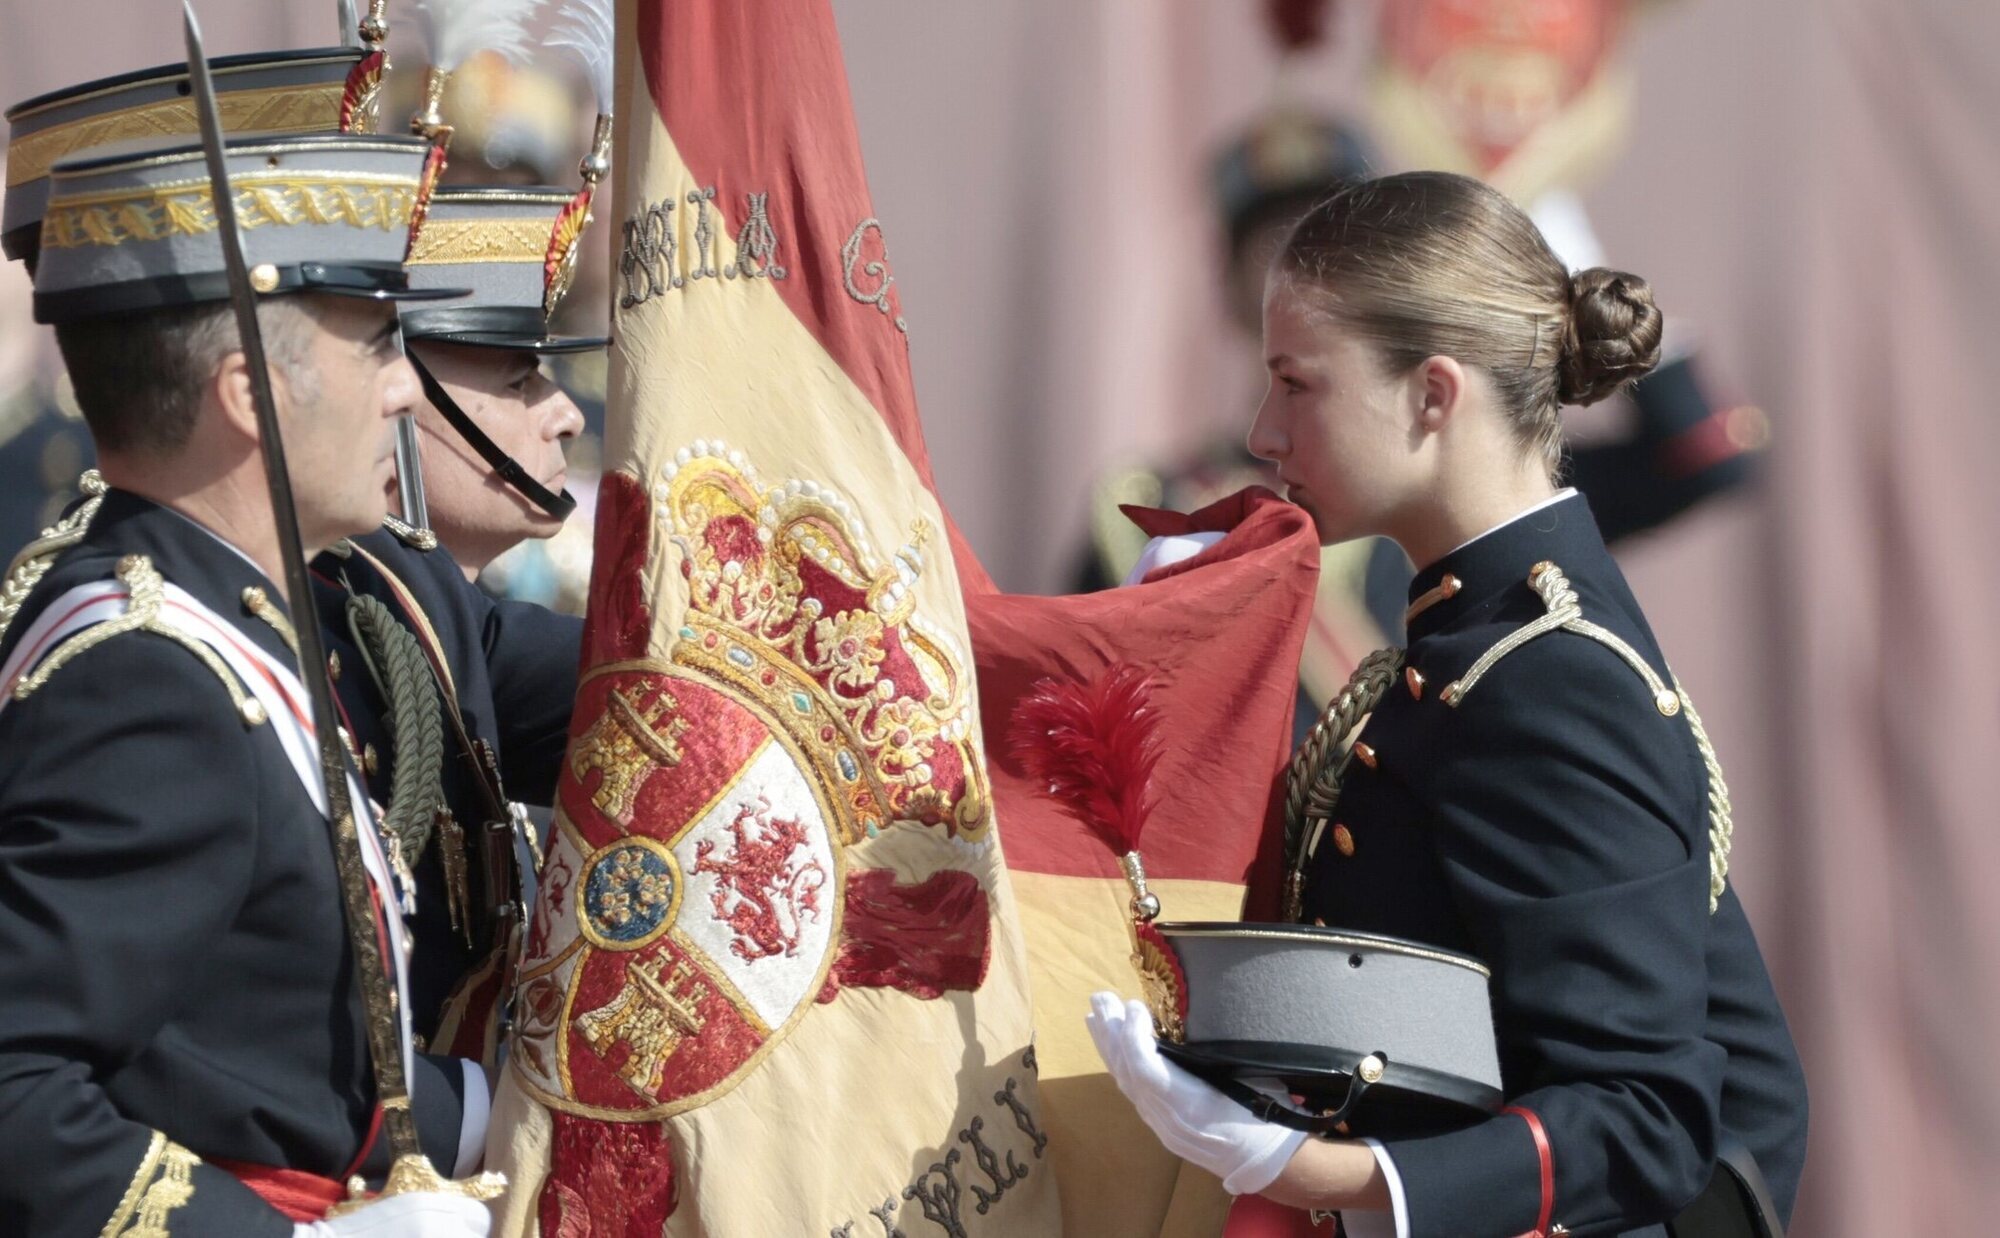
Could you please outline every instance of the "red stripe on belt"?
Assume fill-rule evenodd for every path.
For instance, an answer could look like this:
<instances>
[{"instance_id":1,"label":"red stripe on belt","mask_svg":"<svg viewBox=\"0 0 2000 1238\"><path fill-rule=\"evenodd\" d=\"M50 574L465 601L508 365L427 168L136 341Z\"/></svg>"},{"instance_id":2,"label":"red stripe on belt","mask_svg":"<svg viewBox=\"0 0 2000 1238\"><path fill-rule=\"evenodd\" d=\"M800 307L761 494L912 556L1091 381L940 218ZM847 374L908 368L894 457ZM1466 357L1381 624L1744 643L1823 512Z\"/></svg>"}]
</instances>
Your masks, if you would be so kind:
<instances>
[{"instance_id":1,"label":"red stripe on belt","mask_svg":"<svg viewBox=\"0 0 2000 1238\"><path fill-rule=\"evenodd\" d=\"M1539 1162L1540 1192L1540 1205L1535 1228L1521 1238L1547 1238L1551 1231L1554 1205L1554 1186L1552 1149L1544 1125L1537 1114L1523 1106L1508 1106L1502 1112L1521 1116L1528 1126L1535 1146Z\"/></svg>"}]
</instances>

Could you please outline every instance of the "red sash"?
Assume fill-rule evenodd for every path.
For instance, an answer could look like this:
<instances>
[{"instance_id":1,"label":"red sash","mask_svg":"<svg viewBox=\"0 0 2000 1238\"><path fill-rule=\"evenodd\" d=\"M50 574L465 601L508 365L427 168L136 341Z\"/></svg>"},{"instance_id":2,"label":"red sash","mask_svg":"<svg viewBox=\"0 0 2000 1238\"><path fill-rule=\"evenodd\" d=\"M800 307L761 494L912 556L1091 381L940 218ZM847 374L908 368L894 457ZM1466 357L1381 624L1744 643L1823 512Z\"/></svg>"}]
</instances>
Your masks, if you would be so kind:
<instances>
[{"instance_id":1,"label":"red sash","mask_svg":"<svg viewBox=\"0 0 2000 1238\"><path fill-rule=\"evenodd\" d=\"M346 1189L341 1182L303 1171L277 1168L217 1159L208 1162L232 1174L269 1204L294 1222L310 1222L324 1219L333 1206L346 1198Z\"/></svg>"},{"instance_id":2,"label":"red sash","mask_svg":"<svg viewBox=\"0 0 2000 1238\"><path fill-rule=\"evenodd\" d=\"M333 1206L348 1197L342 1181L298 1170L282 1169L219 1158L207 1158L208 1162L233 1175L274 1208L294 1222L322 1221ZM374 1109L368 1134L346 1174L357 1173L380 1134L383 1111L378 1104Z\"/></svg>"}]
</instances>

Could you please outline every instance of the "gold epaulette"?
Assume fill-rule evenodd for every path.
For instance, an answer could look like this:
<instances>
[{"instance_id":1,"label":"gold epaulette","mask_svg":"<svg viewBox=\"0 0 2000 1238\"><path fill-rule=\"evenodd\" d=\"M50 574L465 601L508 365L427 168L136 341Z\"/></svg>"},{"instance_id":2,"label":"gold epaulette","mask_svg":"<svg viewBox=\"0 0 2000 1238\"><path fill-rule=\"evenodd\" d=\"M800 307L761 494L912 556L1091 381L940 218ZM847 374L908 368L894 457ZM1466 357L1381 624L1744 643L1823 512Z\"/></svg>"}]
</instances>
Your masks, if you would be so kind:
<instances>
[{"instance_id":1,"label":"gold epaulette","mask_svg":"<svg viewBox=\"0 0 2000 1238\"><path fill-rule=\"evenodd\" d=\"M4 637L13 619L33 589L53 564L59 554L82 539L102 502L107 485L93 468L81 476L78 486L87 499L78 509L54 525L43 530L39 537L22 549L11 561L4 583L0 585L0 640Z\"/></svg>"},{"instance_id":2,"label":"gold epaulette","mask_svg":"<svg viewBox=\"0 0 2000 1238\"><path fill-rule=\"evenodd\" d=\"M1535 638L1561 629L1585 636L1612 650L1646 682L1656 710L1669 718L1681 712L1681 699L1628 643L1614 633L1584 618L1578 596L1559 567L1545 560L1532 568L1527 581L1544 603L1547 613L1508 635L1482 654L1461 677L1445 687L1440 698L1447 706L1456 707L1494 665Z\"/></svg>"},{"instance_id":3,"label":"gold epaulette","mask_svg":"<svg viewBox=\"0 0 2000 1238\"><path fill-rule=\"evenodd\" d=\"M1645 681L1658 714L1669 718L1686 713L1708 776L1710 855L1710 913L1714 913L1726 883L1733 833L1732 807L1724 775L1710 739L1690 698L1676 681L1670 686L1622 637L1584 618L1579 599L1559 566L1545 560L1532 568L1527 581L1544 603L1547 613L1505 637L1481 655L1464 674L1444 688L1439 699L1454 709L1497 662L1538 637L1559 630L1582 635L1610 649Z\"/></svg>"},{"instance_id":4,"label":"gold epaulette","mask_svg":"<svg viewBox=\"0 0 2000 1238\"><path fill-rule=\"evenodd\" d=\"M146 555L127 555L119 561L114 574L129 588L129 600L123 614L77 631L59 645L29 673L23 675L14 690L14 699L23 701L41 689L59 668L82 654L125 633L143 631L162 636L187 649L222 682L245 725L254 727L268 720L264 704L248 692L218 654L205 643L167 624L159 617L165 594L165 581Z\"/></svg>"}]
</instances>

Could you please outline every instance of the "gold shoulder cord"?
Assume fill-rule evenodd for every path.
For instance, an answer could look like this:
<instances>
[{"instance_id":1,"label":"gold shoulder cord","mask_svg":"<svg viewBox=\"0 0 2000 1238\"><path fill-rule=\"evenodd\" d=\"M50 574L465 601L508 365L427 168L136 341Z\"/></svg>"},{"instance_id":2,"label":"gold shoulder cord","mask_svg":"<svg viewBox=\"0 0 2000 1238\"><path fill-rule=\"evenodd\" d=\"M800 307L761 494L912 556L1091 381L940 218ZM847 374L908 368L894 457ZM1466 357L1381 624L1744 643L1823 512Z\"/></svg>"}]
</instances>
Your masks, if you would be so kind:
<instances>
[{"instance_id":1,"label":"gold shoulder cord","mask_svg":"<svg viewBox=\"0 0 2000 1238\"><path fill-rule=\"evenodd\" d=\"M162 1133L154 1131L146 1152L117 1209L100 1232L99 1238L170 1238L169 1215L187 1203L193 1195L192 1171L201 1159L187 1149L171 1142Z\"/></svg>"},{"instance_id":2,"label":"gold shoulder cord","mask_svg":"<svg viewBox=\"0 0 2000 1238\"><path fill-rule=\"evenodd\" d=\"M1287 773L1285 856L1284 920L1297 921L1303 913L1304 875L1336 803L1354 746L1343 741L1376 706L1393 682L1404 658L1402 648L1380 648L1364 658L1293 755Z\"/></svg>"},{"instance_id":3,"label":"gold shoulder cord","mask_svg":"<svg viewBox=\"0 0 2000 1238\"><path fill-rule=\"evenodd\" d=\"M43 530L40 536L21 550L11 561L4 583L0 585L0 640L4 637L19 609L62 551L82 540L101 503L107 487L96 470L92 469L80 476L79 488L88 498L77 510L56 524Z\"/></svg>"},{"instance_id":4,"label":"gold shoulder cord","mask_svg":"<svg viewBox=\"0 0 2000 1238\"><path fill-rule=\"evenodd\" d=\"M1686 713L1707 773L1711 847L1709 900L1711 915L1718 909L1720 896L1726 887L1733 836L1733 810L1724 774L1709 736L1691 699L1676 681L1675 690Z\"/></svg>"},{"instance_id":5,"label":"gold shoulder cord","mask_svg":"<svg viewBox=\"0 0 2000 1238\"><path fill-rule=\"evenodd\" d=\"M1676 680L1670 687L1629 644L1613 632L1583 618L1580 601L1560 568L1545 560L1533 567L1527 580L1544 602L1547 613L1508 635L1484 653L1462 677L1445 687L1439 699L1455 709L1491 668L1508 655L1542 635L1561 629L1585 636L1612 650L1645 681L1657 712L1670 718L1685 712L1708 776L1709 837L1711 842L1709 903L1711 914L1717 910L1726 882L1733 837L1732 807L1724 775L1710 739L1691 700Z\"/></svg>"},{"instance_id":6,"label":"gold shoulder cord","mask_svg":"<svg viewBox=\"0 0 2000 1238\"><path fill-rule=\"evenodd\" d=\"M296 632L287 616L272 602L263 587L253 585L244 588L240 596L243 605L253 616L272 628L296 658L298 654L298 640Z\"/></svg>"},{"instance_id":7,"label":"gold shoulder cord","mask_svg":"<svg viewBox=\"0 0 2000 1238\"><path fill-rule=\"evenodd\" d=\"M1444 688L1441 698L1446 705L1456 707L1489 670L1502 659L1541 635L1564 629L1588 637L1611 649L1647 683L1656 708L1663 716L1671 717L1680 712L1681 702L1678 693L1670 689L1635 650L1617 635L1583 618L1579 598L1559 567L1545 560L1531 569L1528 582L1544 602L1547 613L1505 637L1482 655L1464 675Z\"/></svg>"},{"instance_id":8,"label":"gold shoulder cord","mask_svg":"<svg viewBox=\"0 0 2000 1238\"><path fill-rule=\"evenodd\" d=\"M245 725L254 727L266 721L268 715L262 703L245 690L232 671L205 642L182 633L159 618L166 584L146 555L129 555L119 561L115 576L131 590L125 613L77 632L53 650L34 670L21 678L14 691L15 700L25 700L43 687L57 670L78 656L126 632L144 631L165 637L188 650L222 682Z\"/></svg>"}]
</instances>

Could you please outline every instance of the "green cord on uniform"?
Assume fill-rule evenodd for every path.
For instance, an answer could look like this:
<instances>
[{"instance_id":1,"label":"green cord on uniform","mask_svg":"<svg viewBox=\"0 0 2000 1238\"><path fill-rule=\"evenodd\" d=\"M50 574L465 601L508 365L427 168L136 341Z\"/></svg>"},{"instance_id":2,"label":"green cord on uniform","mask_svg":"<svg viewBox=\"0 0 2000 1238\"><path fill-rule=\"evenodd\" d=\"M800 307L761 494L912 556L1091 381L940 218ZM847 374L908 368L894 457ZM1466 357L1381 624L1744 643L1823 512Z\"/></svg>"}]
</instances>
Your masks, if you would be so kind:
<instances>
[{"instance_id":1,"label":"green cord on uniform","mask_svg":"<svg viewBox=\"0 0 2000 1238\"><path fill-rule=\"evenodd\" d=\"M348 624L369 672L387 702L387 723L395 751L390 793L381 824L397 840L406 863L413 865L431 838L436 810L443 804L441 777L443 734L437 690L422 646L378 598L352 593L347 602Z\"/></svg>"}]
</instances>

